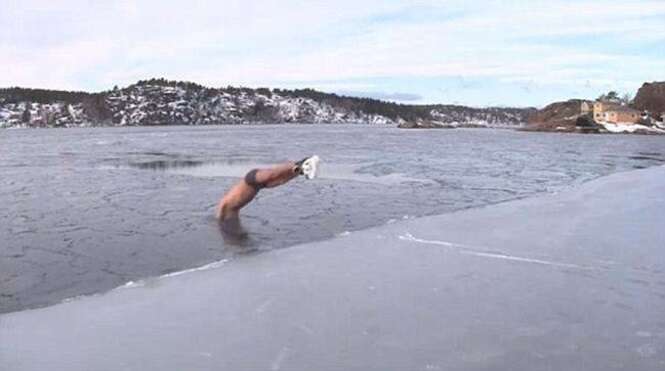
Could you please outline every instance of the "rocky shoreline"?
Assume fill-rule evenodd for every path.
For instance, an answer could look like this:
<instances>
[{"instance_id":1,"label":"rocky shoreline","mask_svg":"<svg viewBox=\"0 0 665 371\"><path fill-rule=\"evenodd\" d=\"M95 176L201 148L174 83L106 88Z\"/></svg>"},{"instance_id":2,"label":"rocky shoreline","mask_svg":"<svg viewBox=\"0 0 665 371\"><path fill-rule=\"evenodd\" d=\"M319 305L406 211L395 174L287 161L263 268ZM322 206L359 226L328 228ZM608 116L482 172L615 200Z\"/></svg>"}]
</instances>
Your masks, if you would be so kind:
<instances>
[{"instance_id":1,"label":"rocky shoreline","mask_svg":"<svg viewBox=\"0 0 665 371\"><path fill-rule=\"evenodd\" d=\"M565 101L552 103L534 113L530 116L526 125L519 130L528 131L597 134L626 134L659 135L665 134L665 82L644 83L632 101L622 101L618 99L599 99L595 101L579 99L572 99ZM612 120L605 114L605 110L613 112Z\"/></svg>"}]
</instances>

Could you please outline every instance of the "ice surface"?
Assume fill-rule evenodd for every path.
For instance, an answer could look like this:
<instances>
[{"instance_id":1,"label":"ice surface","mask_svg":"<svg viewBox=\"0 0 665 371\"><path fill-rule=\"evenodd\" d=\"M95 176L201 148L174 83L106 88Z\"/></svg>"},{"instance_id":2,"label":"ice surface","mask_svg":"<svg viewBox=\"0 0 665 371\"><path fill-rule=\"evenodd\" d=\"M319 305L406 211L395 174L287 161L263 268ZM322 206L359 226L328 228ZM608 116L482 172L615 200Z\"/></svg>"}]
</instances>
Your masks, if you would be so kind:
<instances>
[{"instance_id":1,"label":"ice surface","mask_svg":"<svg viewBox=\"0 0 665 371\"><path fill-rule=\"evenodd\" d=\"M665 214L665 166L610 175L565 192L444 215L403 221L326 241L234 259L219 267L160 278L141 286L135 286L46 308L0 315L0 368L4 370L388 370L660 370L665 368L665 233L662 224Z\"/></svg>"}]
</instances>

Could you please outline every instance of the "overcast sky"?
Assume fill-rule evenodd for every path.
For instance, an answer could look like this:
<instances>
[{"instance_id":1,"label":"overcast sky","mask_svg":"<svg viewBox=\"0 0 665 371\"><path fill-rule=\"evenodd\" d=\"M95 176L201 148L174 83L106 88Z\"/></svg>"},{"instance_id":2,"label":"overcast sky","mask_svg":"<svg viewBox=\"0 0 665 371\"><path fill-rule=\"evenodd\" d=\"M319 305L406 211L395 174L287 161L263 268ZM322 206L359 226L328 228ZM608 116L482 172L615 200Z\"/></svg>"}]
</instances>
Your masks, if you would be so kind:
<instances>
[{"instance_id":1,"label":"overcast sky","mask_svg":"<svg viewBox=\"0 0 665 371\"><path fill-rule=\"evenodd\" d=\"M593 98L609 90L633 93L645 81L665 80L665 1L562 1L408 1L370 0L300 1L280 0L206 1L130 0L104 1L0 0L0 87L18 86L99 91L153 77L192 81L214 87L234 85L288 88L310 87L325 91L415 103L456 103L472 105L541 106L553 101L571 98Z\"/></svg>"}]
</instances>

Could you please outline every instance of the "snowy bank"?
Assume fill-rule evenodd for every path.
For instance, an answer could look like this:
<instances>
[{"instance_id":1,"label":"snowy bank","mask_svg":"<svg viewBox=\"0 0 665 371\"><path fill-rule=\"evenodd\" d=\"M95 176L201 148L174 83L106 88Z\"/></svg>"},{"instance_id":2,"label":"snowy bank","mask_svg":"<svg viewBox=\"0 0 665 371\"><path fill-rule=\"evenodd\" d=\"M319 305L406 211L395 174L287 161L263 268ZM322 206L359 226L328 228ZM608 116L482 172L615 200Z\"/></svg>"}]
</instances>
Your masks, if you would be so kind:
<instances>
[{"instance_id":1,"label":"snowy bank","mask_svg":"<svg viewBox=\"0 0 665 371\"><path fill-rule=\"evenodd\" d=\"M214 268L162 278L42 309L0 315L0 370L487 370L653 370L665 368L665 229L661 226L665 216L665 167L615 174L564 192L444 215L399 222L326 241L245 257Z\"/></svg>"},{"instance_id":2,"label":"snowy bank","mask_svg":"<svg viewBox=\"0 0 665 371\"><path fill-rule=\"evenodd\" d=\"M655 127L638 124L630 123L621 123L601 122L600 125L605 128L608 132L615 133L633 133L637 132L657 134L665 134L665 130L659 127Z\"/></svg>"}]
</instances>

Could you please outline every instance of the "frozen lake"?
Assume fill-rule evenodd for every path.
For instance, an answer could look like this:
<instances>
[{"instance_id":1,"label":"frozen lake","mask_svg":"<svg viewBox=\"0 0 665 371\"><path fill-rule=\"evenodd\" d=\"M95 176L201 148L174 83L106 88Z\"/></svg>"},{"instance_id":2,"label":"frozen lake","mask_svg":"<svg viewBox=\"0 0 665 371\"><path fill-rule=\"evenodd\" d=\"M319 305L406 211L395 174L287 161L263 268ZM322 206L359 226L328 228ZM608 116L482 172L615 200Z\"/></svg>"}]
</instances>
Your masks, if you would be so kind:
<instances>
[{"instance_id":1,"label":"frozen lake","mask_svg":"<svg viewBox=\"0 0 665 371\"><path fill-rule=\"evenodd\" d=\"M0 313L53 304L66 298L105 291L130 281L175 272L233 256L325 239L353 231L413 217L446 213L564 189L610 173L665 164L665 141L662 137L570 135L514 132L505 130L402 130L390 127L284 125L264 126L117 128L50 130L0 130L0 203ZM296 180L281 188L263 191L243 212L243 222L249 237L240 241L221 234L212 216L215 204L224 191L250 168L290 159L295 160L315 153L323 158L322 178L312 181Z\"/></svg>"},{"instance_id":2,"label":"frozen lake","mask_svg":"<svg viewBox=\"0 0 665 371\"><path fill-rule=\"evenodd\" d=\"M215 267L143 280L99 295L85 297L49 307L0 315L0 364L13 371L164 370L382 370L469 370L594 371L621 370L648 371L665 369L665 265L663 245L665 230L660 228L665 212L665 166L613 174L564 191L489 206L392 223L326 240L234 259Z\"/></svg>"}]
</instances>

